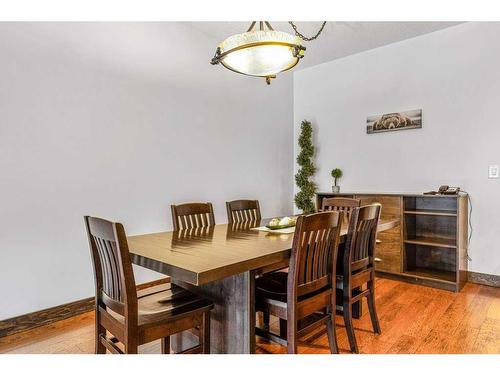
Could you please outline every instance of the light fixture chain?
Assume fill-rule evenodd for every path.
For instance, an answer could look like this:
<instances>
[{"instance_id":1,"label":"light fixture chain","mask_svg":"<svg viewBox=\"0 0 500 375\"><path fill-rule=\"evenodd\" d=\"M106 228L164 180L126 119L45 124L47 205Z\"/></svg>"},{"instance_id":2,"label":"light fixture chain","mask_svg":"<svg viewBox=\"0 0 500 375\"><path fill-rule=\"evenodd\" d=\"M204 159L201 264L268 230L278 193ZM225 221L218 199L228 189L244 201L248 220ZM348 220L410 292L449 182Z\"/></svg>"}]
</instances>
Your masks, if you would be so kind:
<instances>
[{"instance_id":1,"label":"light fixture chain","mask_svg":"<svg viewBox=\"0 0 500 375\"><path fill-rule=\"evenodd\" d=\"M297 26L291 21L287 22L291 25L295 32L296 36L300 37L302 40L307 41L311 41L317 39L322 32L326 24L326 21L323 22L320 28L316 34L317 35L315 35L311 37L307 37L302 34L297 30Z\"/></svg>"}]
</instances>

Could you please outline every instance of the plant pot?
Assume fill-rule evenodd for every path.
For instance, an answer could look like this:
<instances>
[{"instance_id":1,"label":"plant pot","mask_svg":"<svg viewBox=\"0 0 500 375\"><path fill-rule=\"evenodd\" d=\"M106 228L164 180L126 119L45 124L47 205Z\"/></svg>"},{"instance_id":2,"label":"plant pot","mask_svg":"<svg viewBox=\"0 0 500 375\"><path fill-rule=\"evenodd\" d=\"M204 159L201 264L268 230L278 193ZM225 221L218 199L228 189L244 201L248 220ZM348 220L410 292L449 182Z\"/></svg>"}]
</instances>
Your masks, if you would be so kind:
<instances>
[{"instance_id":1,"label":"plant pot","mask_svg":"<svg viewBox=\"0 0 500 375\"><path fill-rule=\"evenodd\" d=\"M340 191L340 186L333 185L332 188L332 192L335 193L339 193Z\"/></svg>"}]
</instances>

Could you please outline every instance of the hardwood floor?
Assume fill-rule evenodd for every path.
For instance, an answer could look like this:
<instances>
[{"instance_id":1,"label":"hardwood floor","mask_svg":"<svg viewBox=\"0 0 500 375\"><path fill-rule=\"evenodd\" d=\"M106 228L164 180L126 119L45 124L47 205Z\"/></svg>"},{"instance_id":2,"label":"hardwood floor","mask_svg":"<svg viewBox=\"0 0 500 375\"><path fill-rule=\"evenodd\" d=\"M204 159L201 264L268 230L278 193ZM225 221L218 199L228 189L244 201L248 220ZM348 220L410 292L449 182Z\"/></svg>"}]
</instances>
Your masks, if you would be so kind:
<instances>
[{"instance_id":1,"label":"hardwood floor","mask_svg":"<svg viewBox=\"0 0 500 375\"><path fill-rule=\"evenodd\" d=\"M491 287L468 283L460 293L456 293L385 279L376 279L377 306L382 332L378 337L372 332L367 308L362 309L365 313L361 319L354 322L360 353L500 353L500 288ZM94 320L93 311L29 331L0 338L0 353L94 353ZM305 337L299 344L299 353L329 353L327 336L325 330L321 329ZM286 353L286 348L257 338L257 353ZM341 353L348 353L349 346L340 315L337 319L338 328L337 333ZM159 353L160 347L159 341L142 346L139 350L142 353Z\"/></svg>"}]
</instances>

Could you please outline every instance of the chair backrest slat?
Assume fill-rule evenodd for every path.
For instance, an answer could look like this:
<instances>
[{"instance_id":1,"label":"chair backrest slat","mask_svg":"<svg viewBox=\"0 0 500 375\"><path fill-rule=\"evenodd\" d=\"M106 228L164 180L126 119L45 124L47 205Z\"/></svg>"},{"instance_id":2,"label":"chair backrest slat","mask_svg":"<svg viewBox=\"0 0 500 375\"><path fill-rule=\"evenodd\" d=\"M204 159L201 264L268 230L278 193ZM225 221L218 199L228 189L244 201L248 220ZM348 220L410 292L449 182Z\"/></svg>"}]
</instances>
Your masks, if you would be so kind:
<instances>
[{"instance_id":1,"label":"chair backrest slat","mask_svg":"<svg viewBox=\"0 0 500 375\"><path fill-rule=\"evenodd\" d=\"M360 206L360 200L351 198L336 197L334 198L323 198L322 203L321 211L340 211L344 212L344 221L349 223L351 215L353 209Z\"/></svg>"},{"instance_id":2,"label":"chair backrest slat","mask_svg":"<svg viewBox=\"0 0 500 375\"><path fill-rule=\"evenodd\" d=\"M177 205L171 205L173 228L176 231L184 229L191 229L215 225L215 221L212 204L208 202L206 203L189 203Z\"/></svg>"},{"instance_id":3,"label":"chair backrest slat","mask_svg":"<svg viewBox=\"0 0 500 375\"><path fill-rule=\"evenodd\" d=\"M96 302L122 315L129 315L124 313L137 306L137 295L135 287L135 281L132 268L126 236L123 226L119 223L114 223L103 219L86 216L85 219L87 234L93 262L96 291Z\"/></svg>"},{"instance_id":4,"label":"chair backrest slat","mask_svg":"<svg viewBox=\"0 0 500 375\"><path fill-rule=\"evenodd\" d=\"M351 216L345 247L344 258L344 270L351 273L363 268L372 267L374 264L374 254L375 250L377 229L380 216L381 208L381 204L374 204L353 209Z\"/></svg>"},{"instance_id":5,"label":"chair backrest slat","mask_svg":"<svg viewBox=\"0 0 500 375\"><path fill-rule=\"evenodd\" d=\"M292 249L288 282L289 295L291 299L295 299L303 295L313 293L322 289L328 286L332 287L335 276L335 267L343 212L338 212L333 211L313 214L305 216L300 216L297 221Z\"/></svg>"},{"instance_id":6,"label":"chair backrest slat","mask_svg":"<svg viewBox=\"0 0 500 375\"><path fill-rule=\"evenodd\" d=\"M228 223L233 223L253 221L258 222L261 220L261 215L259 201L257 200L234 200L236 201L226 202L227 213L228 219Z\"/></svg>"}]
</instances>

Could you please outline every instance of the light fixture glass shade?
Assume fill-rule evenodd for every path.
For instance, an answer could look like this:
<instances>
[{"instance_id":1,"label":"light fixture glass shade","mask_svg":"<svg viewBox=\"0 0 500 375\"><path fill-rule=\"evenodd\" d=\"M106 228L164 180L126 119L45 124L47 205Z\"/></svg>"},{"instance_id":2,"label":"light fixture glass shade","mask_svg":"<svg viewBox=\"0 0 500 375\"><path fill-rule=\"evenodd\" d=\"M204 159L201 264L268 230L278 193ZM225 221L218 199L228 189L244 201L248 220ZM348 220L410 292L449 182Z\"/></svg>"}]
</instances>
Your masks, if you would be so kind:
<instances>
[{"instance_id":1,"label":"light fixture glass shade","mask_svg":"<svg viewBox=\"0 0 500 375\"><path fill-rule=\"evenodd\" d=\"M244 33L233 35L222 42L219 47L220 51L220 61L226 68L246 75L262 77L271 77L280 72L285 71L295 66L303 54L305 48L301 48L300 39L288 33L272 30L252 30Z\"/></svg>"}]
</instances>

